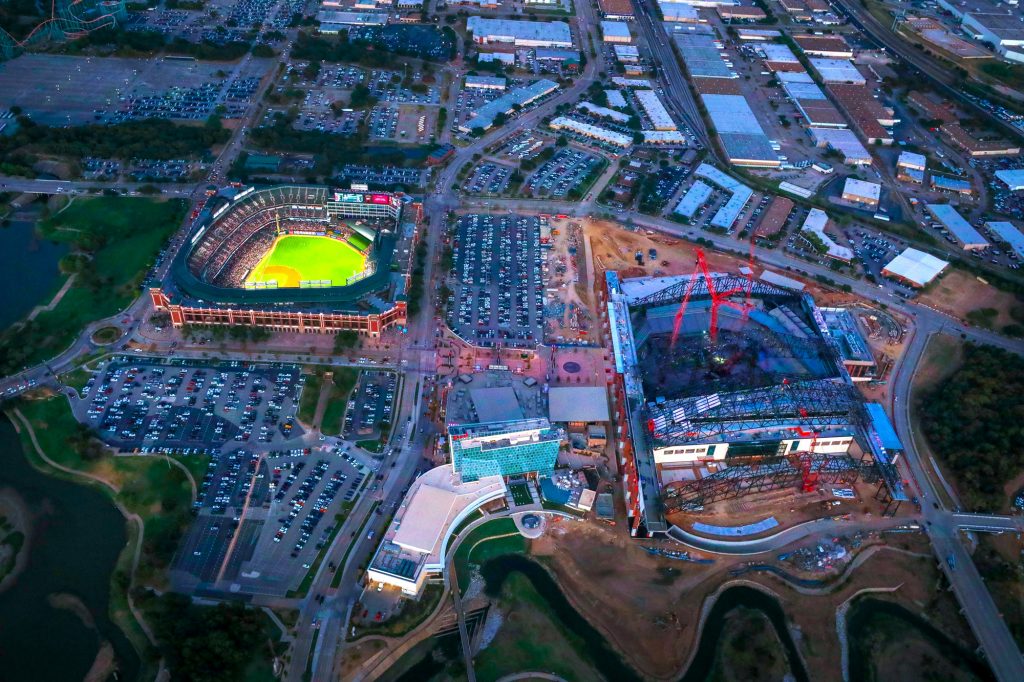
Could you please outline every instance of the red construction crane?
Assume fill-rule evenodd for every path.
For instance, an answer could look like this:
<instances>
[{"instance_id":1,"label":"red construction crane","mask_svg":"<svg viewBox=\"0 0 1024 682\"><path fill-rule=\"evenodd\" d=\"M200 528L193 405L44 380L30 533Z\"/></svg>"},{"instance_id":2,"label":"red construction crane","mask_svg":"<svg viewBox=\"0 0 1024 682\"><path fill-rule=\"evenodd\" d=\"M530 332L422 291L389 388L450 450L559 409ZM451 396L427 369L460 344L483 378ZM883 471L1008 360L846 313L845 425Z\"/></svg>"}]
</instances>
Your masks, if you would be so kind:
<instances>
[{"instance_id":1,"label":"red construction crane","mask_svg":"<svg viewBox=\"0 0 1024 682\"><path fill-rule=\"evenodd\" d=\"M753 244L751 241L750 254L750 271L747 275L747 286L736 286L720 291L716 289L715 278L710 274L703 251L698 249L696 253L696 267L687 284L682 301L675 317L671 342L672 348L676 343L681 325L690 297L697 282L701 277L705 281L711 300L711 314L709 332L712 341L717 340L718 320L718 310L721 305L725 305L741 312L744 322L753 306L750 299L753 285ZM738 294L744 294L742 303L731 299Z\"/></svg>"},{"instance_id":2,"label":"red construction crane","mask_svg":"<svg viewBox=\"0 0 1024 682\"><path fill-rule=\"evenodd\" d=\"M806 429L799 425L795 427L790 427L801 439L810 438L811 442L808 450L791 453L802 473L802 483L801 488L802 492L814 492L822 470L826 462L825 458L822 458L817 467L814 466L814 456L820 431L812 427ZM810 422L808 411L803 406L798 406L799 417L806 422ZM789 389L790 385L788 379L783 379L782 386L784 390Z\"/></svg>"}]
</instances>

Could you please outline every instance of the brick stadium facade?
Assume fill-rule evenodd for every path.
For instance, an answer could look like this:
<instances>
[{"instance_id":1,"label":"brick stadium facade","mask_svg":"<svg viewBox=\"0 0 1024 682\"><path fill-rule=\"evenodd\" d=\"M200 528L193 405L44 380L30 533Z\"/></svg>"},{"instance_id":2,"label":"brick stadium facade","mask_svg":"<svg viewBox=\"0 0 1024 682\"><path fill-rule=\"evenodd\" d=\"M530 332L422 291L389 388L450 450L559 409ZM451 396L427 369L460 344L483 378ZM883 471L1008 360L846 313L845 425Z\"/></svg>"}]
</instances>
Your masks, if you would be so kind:
<instances>
[{"instance_id":1,"label":"brick stadium facade","mask_svg":"<svg viewBox=\"0 0 1024 682\"><path fill-rule=\"evenodd\" d=\"M333 333L350 330L376 337L389 326L406 323L406 301L396 301L391 309L379 314L320 313L314 312L265 310L241 307L209 308L174 304L160 288L154 288L149 291L155 309L167 311L174 326L179 327L187 324L237 326L257 326L279 331L306 333Z\"/></svg>"}]
</instances>

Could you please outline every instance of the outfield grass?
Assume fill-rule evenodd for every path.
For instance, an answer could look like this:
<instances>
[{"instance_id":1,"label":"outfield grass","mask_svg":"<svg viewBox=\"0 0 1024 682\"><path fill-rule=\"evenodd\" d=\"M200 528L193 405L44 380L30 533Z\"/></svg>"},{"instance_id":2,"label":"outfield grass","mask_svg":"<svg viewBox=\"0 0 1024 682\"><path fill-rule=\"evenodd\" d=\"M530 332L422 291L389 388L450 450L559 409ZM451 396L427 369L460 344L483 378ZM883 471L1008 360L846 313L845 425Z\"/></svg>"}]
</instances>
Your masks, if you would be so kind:
<instances>
[{"instance_id":1,"label":"outfield grass","mask_svg":"<svg viewBox=\"0 0 1024 682\"><path fill-rule=\"evenodd\" d=\"M349 235L346 241L361 252L365 252L371 243L370 240L361 234L354 232Z\"/></svg>"},{"instance_id":2,"label":"outfield grass","mask_svg":"<svg viewBox=\"0 0 1024 682\"><path fill-rule=\"evenodd\" d=\"M141 293L139 287L147 269L166 240L181 224L187 204L180 200L163 201L147 198L117 197L76 198L64 211L39 223L38 229L42 238L70 244L73 253L88 254L85 258L65 258L77 273L73 284L53 310L42 312L33 321L14 326L0 336L0 373L10 373L51 358L67 348L86 325L93 321L114 315L127 306Z\"/></svg>"},{"instance_id":3,"label":"outfield grass","mask_svg":"<svg viewBox=\"0 0 1024 682\"><path fill-rule=\"evenodd\" d=\"M279 287L299 287L301 281L320 280L329 280L333 286L342 286L353 275L362 271L365 266L365 257L351 246L339 240L328 237L297 235L280 236L246 279L246 283L260 283L275 281Z\"/></svg>"}]
</instances>

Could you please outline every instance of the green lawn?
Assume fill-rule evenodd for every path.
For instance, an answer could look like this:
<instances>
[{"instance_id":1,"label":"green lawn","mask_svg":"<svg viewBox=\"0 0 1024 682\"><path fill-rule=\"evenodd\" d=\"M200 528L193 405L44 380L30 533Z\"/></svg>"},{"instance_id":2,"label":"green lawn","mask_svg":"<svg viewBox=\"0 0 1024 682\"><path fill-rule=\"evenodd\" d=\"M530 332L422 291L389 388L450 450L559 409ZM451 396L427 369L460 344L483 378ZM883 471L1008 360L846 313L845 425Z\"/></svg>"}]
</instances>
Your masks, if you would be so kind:
<instances>
[{"instance_id":1,"label":"green lawn","mask_svg":"<svg viewBox=\"0 0 1024 682\"><path fill-rule=\"evenodd\" d=\"M512 518L500 518L488 522L472 530L460 544L455 554L454 563L460 591L464 592L468 588L470 577L470 564L481 564L490 558L510 553L524 553L526 548L525 540L519 533Z\"/></svg>"},{"instance_id":2,"label":"green lawn","mask_svg":"<svg viewBox=\"0 0 1024 682\"><path fill-rule=\"evenodd\" d=\"M523 483L518 483L509 486L509 488L513 501L516 506L521 506L531 504L533 500L527 485Z\"/></svg>"},{"instance_id":3,"label":"green lawn","mask_svg":"<svg viewBox=\"0 0 1024 682\"><path fill-rule=\"evenodd\" d=\"M314 417L326 372L330 371L333 375L333 383L321 424L321 430L325 435L336 436L340 434L342 421L349 396L358 378L358 370L342 367L331 367L315 366L310 368L311 372L307 377L300 399L297 415L299 420L307 424L311 423Z\"/></svg>"},{"instance_id":4,"label":"green lawn","mask_svg":"<svg viewBox=\"0 0 1024 682\"><path fill-rule=\"evenodd\" d=\"M64 210L39 224L38 228L41 238L71 244L72 254L61 260L66 271L77 272L75 282L53 310L41 313L33 321L14 326L0 336L0 372L9 373L51 358L64 350L89 322L114 315L132 302L140 293L139 285L156 254L170 235L180 226L187 206L182 200L163 201L146 198L114 197L77 198Z\"/></svg>"},{"instance_id":5,"label":"green lawn","mask_svg":"<svg viewBox=\"0 0 1024 682\"><path fill-rule=\"evenodd\" d=\"M334 287L344 285L348 278L364 269L365 257L346 242L328 237L292 235L281 237L253 270L246 283L276 281L280 287L299 287L301 281L318 280L329 280Z\"/></svg>"},{"instance_id":6,"label":"green lawn","mask_svg":"<svg viewBox=\"0 0 1024 682\"><path fill-rule=\"evenodd\" d=\"M361 234L354 232L345 240L358 250L364 252L371 243L370 240Z\"/></svg>"},{"instance_id":7,"label":"green lawn","mask_svg":"<svg viewBox=\"0 0 1024 682\"><path fill-rule=\"evenodd\" d=\"M514 571L505 579L500 598L500 606L504 619L493 641L480 651L475 660L475 672L480 682L492 682L506 675L527 670L537 670L555 674L566 680L596 680L604 679L581 652L584 645L577 635L565 628L543 598L537 592L527 577Z\"/></svg>"}]
</instances>

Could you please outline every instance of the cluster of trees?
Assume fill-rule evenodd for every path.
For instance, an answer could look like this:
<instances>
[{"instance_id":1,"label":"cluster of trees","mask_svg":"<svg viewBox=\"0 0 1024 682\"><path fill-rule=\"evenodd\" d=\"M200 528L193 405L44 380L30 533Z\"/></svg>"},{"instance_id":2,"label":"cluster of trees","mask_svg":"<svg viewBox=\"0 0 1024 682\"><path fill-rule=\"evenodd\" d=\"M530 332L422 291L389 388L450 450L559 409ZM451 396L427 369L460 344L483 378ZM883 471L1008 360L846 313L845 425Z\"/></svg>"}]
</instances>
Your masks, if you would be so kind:
<instances>
[{"instance_id":1,"label":"cluster of trees","mask_svg":"<svg viewBox=\"0 0 1024 682\"><path fill-rule=\"evenodd\" d=\"M163 119L151 119L125 122L113 125L89 125L61 128L38 125L25 116L20 116L18 131L13 135L0 138L0 158L30 151L79 159L88 156L123 159L139 158L160 159L196 158L207 155L213 145L226 143L230 133L216 121L216 125L198 126L179 125Z\"/></svg>"},{"instance_id":2,"label":"cluster of trees","mask_svg":"<svg viewBox=\"0 0 1024 682\"><path fill-rule=\"evenodd\" d=\"M247 608L238 602L211 606L194 605L187 596L170 593L157 597L150 592L135 597L145 610L173 678L198 682L226 682L245 679L245 672L253 660L266 657L269 651L263 615L257 609Z\"/></svg>"},{"instance_id":3,"label":"cluster of trees","mask_svg":"<svg viewBox=\"0 0 1024 682\"><path fill-rule=\"evenodd\" d=\"M1005 501L1003 486L1024 468L1024 451L1019 447L1024 434L1024 358L995 347L966 344L962 366L947 380L922 397L920 407L922 429L932 448L955 475L963 502L972 510L993 511L1001 509Z\"/></svg>"},{"instance_id":4,"label":"cluster of trees","mask_svg":"<svg viewBox=\"0 0 1024 682\"><path fill-rule=\"evenodd\" d=\"M17 39L23 39L31 29L41 21L44 17L43 13L44 5L38 4L33 0L8 0L0 4L0 28L9 33Z\"/></svg>"},{"instance_id":5,"label":"cluster of trees","mask_svg":"<svg viewBox=\"0 0 1024 682\"><path fill-rule=\"evenodd\" d=\"M411 277L411 281L408 293L408 315L411 317L417 315L420 309L424 293L424 272L427 255L427 245L425 241L421 239L416 248L414 265Z\"/></svg>"}]
</instances>

